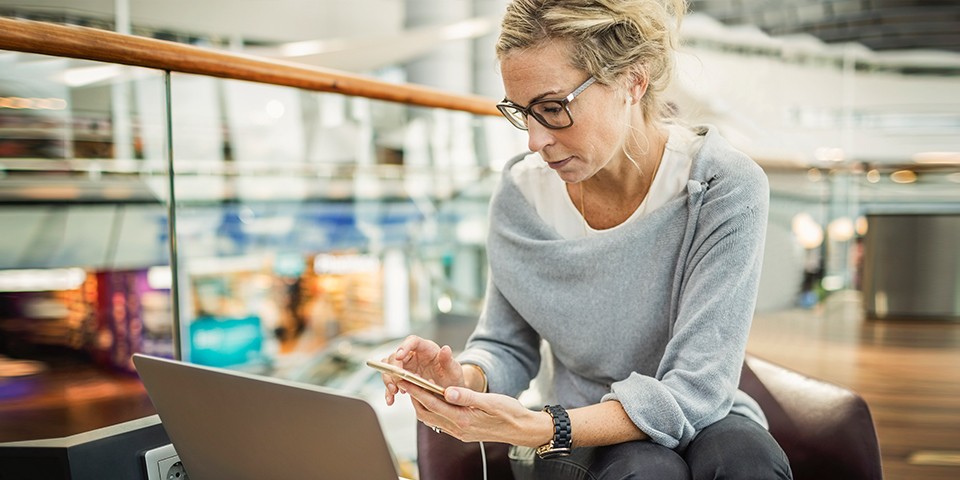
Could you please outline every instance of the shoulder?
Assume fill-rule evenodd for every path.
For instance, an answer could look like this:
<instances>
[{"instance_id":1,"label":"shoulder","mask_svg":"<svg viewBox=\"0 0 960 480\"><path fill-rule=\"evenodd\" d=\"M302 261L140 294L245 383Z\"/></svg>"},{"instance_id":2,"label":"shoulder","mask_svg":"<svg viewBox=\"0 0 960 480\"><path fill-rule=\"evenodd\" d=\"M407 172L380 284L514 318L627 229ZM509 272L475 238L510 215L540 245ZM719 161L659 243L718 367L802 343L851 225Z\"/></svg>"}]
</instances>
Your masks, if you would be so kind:
<instances>
[{"instance_id":1,"label":"shoulder","mask_svg":"<svg viewBox=\"0 0 960 480\"><path fill-rule=\"evenodd\" d=\"M695 132L703 137L703 142L694 159L690 179L706 184L708 192L707 196L716 199L724 198L748 205L766 205L769 200L769 187L767 177L764 171L753 159L734 147L712 126L696 127Z\"/></svg>"}]
</instances>

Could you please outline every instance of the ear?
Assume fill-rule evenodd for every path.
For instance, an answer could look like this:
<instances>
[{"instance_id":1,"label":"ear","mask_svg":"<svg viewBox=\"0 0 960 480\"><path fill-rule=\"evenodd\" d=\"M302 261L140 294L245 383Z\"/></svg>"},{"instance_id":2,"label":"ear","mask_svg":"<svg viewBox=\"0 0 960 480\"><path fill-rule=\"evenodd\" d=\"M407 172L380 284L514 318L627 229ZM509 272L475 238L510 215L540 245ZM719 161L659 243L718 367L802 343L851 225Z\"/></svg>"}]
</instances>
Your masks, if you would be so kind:
<instances>
[{"instance_id":1,"label":"ear","mask_svg":"<svg viewBox=\"0 0 960 480\"><path fill-rule=\"evenodd\" d=\"M646 92L649 84L646 69L639 65L635 71L629 74L627 88L628 99L632 105L640 101Z\"/></svg>"}]
</instances>

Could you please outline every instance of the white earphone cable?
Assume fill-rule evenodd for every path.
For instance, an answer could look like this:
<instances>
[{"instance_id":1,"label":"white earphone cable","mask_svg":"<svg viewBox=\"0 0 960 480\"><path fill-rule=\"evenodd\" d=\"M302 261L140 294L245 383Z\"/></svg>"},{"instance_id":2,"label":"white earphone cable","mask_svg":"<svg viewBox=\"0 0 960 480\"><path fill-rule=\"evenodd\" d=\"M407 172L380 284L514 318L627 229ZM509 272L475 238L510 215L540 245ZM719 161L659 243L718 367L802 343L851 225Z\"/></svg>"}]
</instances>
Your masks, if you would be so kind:
<instances>
[{"instance_id":1,"label":"white earphone cable","mask_svg":"<svg viewBox=\"0 0 960 480\"><path fill-rule=\"evenodd\" d=\"M487 480L487 462L485 452L485 447L482 441L479 444L482 462L482 476L483 480Z\"/></svg>"}]
</instances>

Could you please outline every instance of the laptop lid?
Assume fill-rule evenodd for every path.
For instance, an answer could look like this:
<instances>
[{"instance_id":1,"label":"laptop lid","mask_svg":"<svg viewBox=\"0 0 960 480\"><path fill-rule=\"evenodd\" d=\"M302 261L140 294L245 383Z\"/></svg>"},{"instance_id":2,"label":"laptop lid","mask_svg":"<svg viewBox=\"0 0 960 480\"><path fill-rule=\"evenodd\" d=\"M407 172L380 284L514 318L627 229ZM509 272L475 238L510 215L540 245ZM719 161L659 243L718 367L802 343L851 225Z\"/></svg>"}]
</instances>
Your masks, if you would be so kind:
<instances>
[{"instance_id":1,"label":"laptop lid","mask_svg":"<svg viewBox=\"0 0 960 480\"><path fill-rule=\"evenodd\" d=\"M217 480L272 479L276 480L333 479L393 480L398 478L396 467L373 408L364 400L315 386L187 363L139 354L134 354L133 361L166 431L192 480Z\"/></svg>"}]
</instances>

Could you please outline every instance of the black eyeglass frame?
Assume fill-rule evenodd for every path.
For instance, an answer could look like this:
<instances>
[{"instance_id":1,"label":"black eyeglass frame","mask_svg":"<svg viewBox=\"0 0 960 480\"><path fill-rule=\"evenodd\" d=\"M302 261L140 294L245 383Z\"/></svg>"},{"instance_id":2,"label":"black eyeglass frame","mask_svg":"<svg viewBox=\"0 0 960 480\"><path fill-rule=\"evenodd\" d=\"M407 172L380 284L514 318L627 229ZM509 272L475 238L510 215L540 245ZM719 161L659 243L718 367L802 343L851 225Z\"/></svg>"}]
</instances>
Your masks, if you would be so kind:
<instances>
[{"instance_id":1,"label":"black eyeglass frame","mask_svg":"<svg viewBox=\"0 0 960 480\"><path fill-rule=\"evenodd\" d=\"M546 128L556 130L568 128L574 124L573 117L568 105L581 93L596 81L595 76L591 76L572 92L565 97L560 99L554 98L545 98L532 102L525 107L509 101L505 99L496 105L501 114L515 127L524 131L529 130L525 121L521 120L509 113L508 109L512 109L518 111L523 114L525 118L532 116L535 120ZM550 124L538 114L532 110L535 106L548 102L559 103L566 113L569 121L566 125L556 126Z\"/></svg>"}]
</instances>

